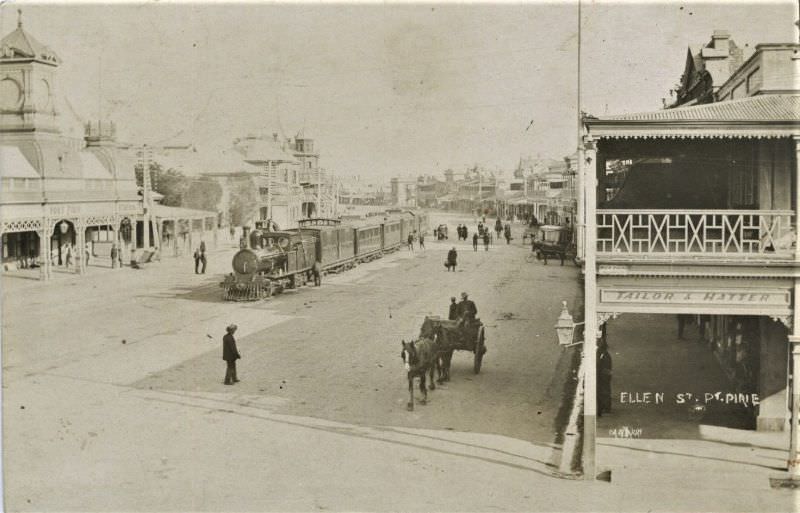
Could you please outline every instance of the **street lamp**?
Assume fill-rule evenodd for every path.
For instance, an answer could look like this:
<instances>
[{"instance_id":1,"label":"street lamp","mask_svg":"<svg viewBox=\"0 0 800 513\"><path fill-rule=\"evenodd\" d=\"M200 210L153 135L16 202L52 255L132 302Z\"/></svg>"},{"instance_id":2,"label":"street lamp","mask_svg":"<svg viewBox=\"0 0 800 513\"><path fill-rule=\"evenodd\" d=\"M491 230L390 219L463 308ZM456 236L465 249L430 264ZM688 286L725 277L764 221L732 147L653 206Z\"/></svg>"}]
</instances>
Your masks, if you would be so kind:
<instances>
[{"instance_id":1,"label":"street lamp","mask_svg":"<svg viewBox=\"0 0 800 513\"><path fill-rule=\"evenodd\" d=\"M563 347L569 347L583 343L583 341L573 342L576 327L585 323L583 322L575 323L572 316L568 310L566 301L562 301L562 310L554 327L557 334L559 345Z\"/></svg>"}]
</instances>

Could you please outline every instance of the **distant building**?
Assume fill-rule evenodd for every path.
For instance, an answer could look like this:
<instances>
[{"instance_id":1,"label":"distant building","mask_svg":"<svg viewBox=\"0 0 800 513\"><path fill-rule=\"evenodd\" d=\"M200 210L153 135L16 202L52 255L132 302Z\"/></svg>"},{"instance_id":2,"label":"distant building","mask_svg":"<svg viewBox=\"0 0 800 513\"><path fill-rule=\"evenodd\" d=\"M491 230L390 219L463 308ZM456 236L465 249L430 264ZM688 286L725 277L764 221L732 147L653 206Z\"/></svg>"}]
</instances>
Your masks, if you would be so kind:
<instances>
[{"instance_id":1,"label":"distant building","mask_svg":"<svg viewBox=\"0 0 800 513\"><path fill-rule=\"evenodd\" d=\"M409 207L417 206L417 179L413 177L393 177L390 181L390 200L392 206Z\"/></svg>"}]
</instances>

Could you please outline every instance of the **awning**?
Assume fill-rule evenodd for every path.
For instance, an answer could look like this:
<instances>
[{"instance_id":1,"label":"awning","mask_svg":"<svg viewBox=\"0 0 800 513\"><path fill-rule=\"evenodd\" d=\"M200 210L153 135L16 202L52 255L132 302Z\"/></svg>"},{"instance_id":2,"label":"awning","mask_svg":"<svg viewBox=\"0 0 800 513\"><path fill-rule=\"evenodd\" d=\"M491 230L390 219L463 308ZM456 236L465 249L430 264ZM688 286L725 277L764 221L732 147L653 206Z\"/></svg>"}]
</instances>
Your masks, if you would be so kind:
<instances>
[{"instance_id":1,"label":"awning","mask_svg":"<svg viewBox=\"0 0 800 513\"><path fill-rule=\"evenodd\" d=\"M588 135L597 138L766 138L800 136L800 95L762 95L735 100L647 112L601 117L584 117L583 122L588 131Z\"/></svg>"}]
</instances>

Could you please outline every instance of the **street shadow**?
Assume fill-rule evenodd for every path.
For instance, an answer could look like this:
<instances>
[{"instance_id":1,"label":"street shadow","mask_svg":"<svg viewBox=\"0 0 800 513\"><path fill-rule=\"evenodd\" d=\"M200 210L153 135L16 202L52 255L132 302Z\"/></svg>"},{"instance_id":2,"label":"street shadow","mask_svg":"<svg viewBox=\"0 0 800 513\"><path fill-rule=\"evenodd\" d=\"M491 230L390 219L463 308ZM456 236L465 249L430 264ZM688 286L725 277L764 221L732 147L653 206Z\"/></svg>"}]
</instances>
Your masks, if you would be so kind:
<instances>
[{"instance_id":1,"label":"street shadow","mask_svg":"<svg viewBox=\"0 0 800 513\"><path fill-rule=\"evenodd\" d=\"M509 452L481 445L454 441L444 438L421 434L410 433L392 428L367 428L377 433L364 433L364 427L354 426L322 426L304 422L273 418L268 409L254 405L248 405L247 409L260 410L258 414L233 410L230 403L221 399L201 398L203 400L222 404L219 408L213 408L177 399L173 400L161 398L143 397L146 400L182 406L207 411L215 411L283 425L301 428L385 443L451 456L456 456L472 460L503 466L514 469L528 471L543 476L558 479L559 477L550 472L532 466L474 454L474 449L478 449L531 462L538 465L547 466L547 462L530 457L517 455ZM403 441L378 435L382 432L389 432L406 436L437 441L466 448L465 452L441 448L436 448L410 441ZM185 399L186 395L160 391Z\"/></svg>"},{"instance_id":2,"label":"street shadow","mask_svg":"<svg viewBox=\"0 0 800 513\"><path fill-rule=\"evenodd\" d=\"M661 455L678 456L706 461L717 461L725 463L731 463L761 468L774 471L785 471L787 467L781 467L766 465L744 460L717 457L708 455L687 453L675 451L670 451L658 450L650 448L640 448L611 444L606 442L598 441L596 445L617 449L621 449L644 453Z\"/></svg>"}]
</instances>

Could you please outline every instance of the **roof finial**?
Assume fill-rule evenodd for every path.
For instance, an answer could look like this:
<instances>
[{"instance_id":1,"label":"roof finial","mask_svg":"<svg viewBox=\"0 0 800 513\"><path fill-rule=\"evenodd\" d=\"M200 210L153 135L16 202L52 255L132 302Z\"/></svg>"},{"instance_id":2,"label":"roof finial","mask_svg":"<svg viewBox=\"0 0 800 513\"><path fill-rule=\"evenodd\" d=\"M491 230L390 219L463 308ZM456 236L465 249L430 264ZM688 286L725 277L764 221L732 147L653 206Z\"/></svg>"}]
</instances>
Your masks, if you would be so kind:
<instances>
[{"instance_id":1,"label":"roof finial","mask_svg":"<svg viewBox=\"0 0 800 513\"><path fill-rule=\"evenodd\" d=\"M21 9L17 9L18 17L18 28L22 28L22 11Z\"/></svg>"}]
</instances>

